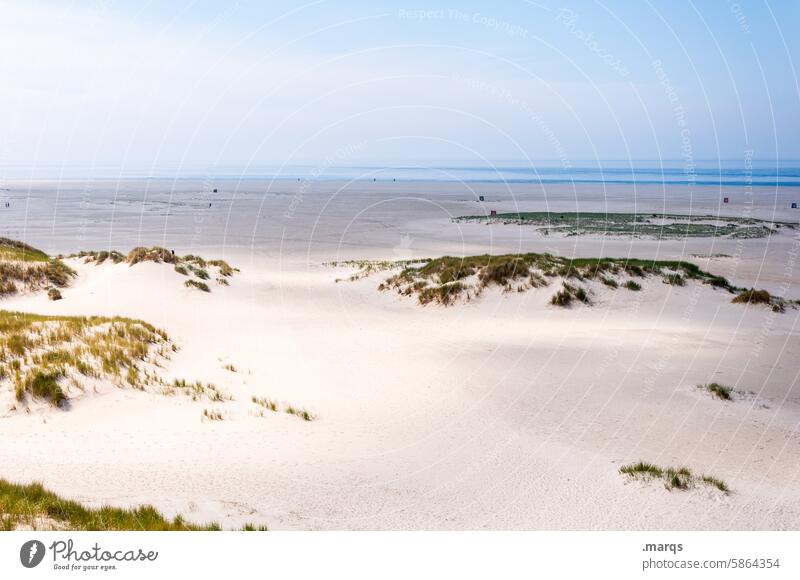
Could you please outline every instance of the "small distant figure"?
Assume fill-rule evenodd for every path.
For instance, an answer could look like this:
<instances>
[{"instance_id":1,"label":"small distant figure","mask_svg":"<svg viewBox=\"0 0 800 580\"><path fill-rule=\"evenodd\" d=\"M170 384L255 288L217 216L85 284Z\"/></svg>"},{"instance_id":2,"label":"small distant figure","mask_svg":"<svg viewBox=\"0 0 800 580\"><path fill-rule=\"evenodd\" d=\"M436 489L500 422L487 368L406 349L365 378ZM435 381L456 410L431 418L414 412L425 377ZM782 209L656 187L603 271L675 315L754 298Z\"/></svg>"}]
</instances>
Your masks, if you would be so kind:
<instances>
[{"instance_id":1,"label":"small distant figure","mask_svg":"<svg viewBox=\"0 0 800 580\"><path fill-rule=\"evenodd\" d=\"M376 182L376 178L373 178L373 182Z\"/></svg>"},{"instance_id":2,"label":"small distant figure","mask_svg":"<svg viewBox=\"0 0 800 580\"><path fill-rule=\"evenodd\" d=\"M497 215L497 211L495 210L491 210L490 212L490 216L493 217L495 217Z\"/></svg>"},{"instance_id":3,"label":"small distant figure","mask_svg":"<svg viewBox=\"0 0 800 580\"><path fill-rule=\"evenodd\" d=\"M729 203L729 197L724 197L723 201L725 204Z\"/></svg>"},{"instance_id":4,"label":"small distant figure","mask_svg":"<svg viewBox=\"0 0 800 580\"><path fill-rule=\"evenodd\" d=\"M172 255L174 256L175 254L174 248L173 250L171 250Z\"/></svg>"},{"instance_id":5,"label":"small distant figure","mask_svg":"<svg viewBox=\"0 0 800 580\"><path fill-rule=\"evenodd\" d=\"M212 204L213 203L209 202L209 206L207 207L211 208Z\"/></svg>"}]
</instances>

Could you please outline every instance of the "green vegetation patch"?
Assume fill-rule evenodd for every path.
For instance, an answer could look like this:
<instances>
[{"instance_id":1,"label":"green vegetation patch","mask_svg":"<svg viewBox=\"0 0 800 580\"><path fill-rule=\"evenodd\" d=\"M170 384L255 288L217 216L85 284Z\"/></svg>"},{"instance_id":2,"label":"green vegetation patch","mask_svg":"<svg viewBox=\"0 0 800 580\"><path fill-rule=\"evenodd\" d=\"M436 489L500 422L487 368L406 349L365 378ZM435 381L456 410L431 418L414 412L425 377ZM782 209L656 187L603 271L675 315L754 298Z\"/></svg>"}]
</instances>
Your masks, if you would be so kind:
<instances>
[{"instance_id":1,"label":"green vegetation patch","mask_svg":"<svg viewBox=\"0 0 800 580\"><path fill-rule=\"evenodd\" d=\"M660 480L668 491L677 490L687 490L702 485L713 487L726 494L730 492L726 483L719 479L708 475L696 476L687 467L673 468L663 468L647 462L640 461L636 463L620 467L619 472L633 480L647 481Z\"/></svg>"},{"instance_id":2,"label":"green vegetation patch","mask_svg":"<svg viewBox=\"0 0 800 580\"><path fill-rule=\"evenodd\" d=\"M497 214L493 216L463 216L453 219L457 222L465 222L533 226L546 235L557 234L568 236L583 235L603 235L652 238L657 239L709 238L721 237L737 239L762 238L773 234L781 227L795 229L798 225L790 222L773 222L751 218L740 218L725 216L645 213L561 212L519 212Z\"/></svg>"},{"instance_id":3,"label":"green vegetation patch","mask_svg":"<svg viewBox=\"0 0 800 580\"><path fill-rule=\"evenodd\" d=\"M764 290L751 289L747 290L742 290L737 296L732 299L732 303L741 304L746 304L763 305L769 307L775 312L783 313L789 304L796 305L798 301L788 301L776 296L772 296L768 291Z\"/></svg>"},{"instance_id":4,"label":"green vegetation patch","mask_svg":"<svg viewBox=\"0 0 800 580\"><path fill-rule=\"evenodd\" d=\"M70 268L58 259L51 258L43 252L24 243L6 238L0 238L0 296L14 294L22 290L35 291L53 287L62 288L67 286L76 273Z\"/></svg>"},{"instance_id":5,"label":"green vegetation patch","mask_svg":"<svg viewBox=\"0 0 800 580\"><path fill-rule=\"evenodd\" d=\"M32 262L47 262L51 259L46 253L20 241L10 239L4 237L0 237L0 260L7 261Z\"/></svg>"},{"instance_id":6,"label":"green vegetation patch","mask_svg":"<svg viewBox=\"0 0 800 580\"><path fill-rule=\"evenodd\" d=\"M481 294L484 289L495 286L507 291L521 291L548 286L553 278L560 278L568 284L550 300L555 305L566 306L574 299L590 304L587 289L575 283L595 281L616 289L619 277L643 278L660 275L666 283L684 285L687 280L697 281L733 292L738 290L725 279L702 270L694 264L683 261L661 261L620 258L565 258L548 254L526 253L524 254L486 255L462 257L445 257L396 265L401 271L380 283L379 290L394 290L404 296L417 296L420 304L437 303L449 306L462 296L468 300ZM631 290L641 290L641 285L632 279L622 285ZM361 277L361 271L350 279Z\"/></svg>"},{"instance_id":7,"label":"green vegetation patch","mask_svg":"<svg viewBox=\"0 0 800 580\"><path fill-rule=\"evenodd\" d=\"M575 300L587 304L591 303L585 289L580 286L574 286L563 281L562 285L562 289L551 297L551 304L556 306L565 307L569 306Z\"/></svg>"},{"instance_id":8,"label":"green vegetation patch","mask_svg":"<svg viewBox=\"0 0 800 580\"><path fill-rule=\"evenodd\" d=\"M32 528L38 530L112 531L213 531L222 529L215 523L197 525L184 521L182 517L178 516L171 520L167 519L152 506L146 505L130 509L105 506L97 509L88 508L77 502L61 498L38 483L26 484L16 484L0 478L0 530L11 531L20 528Z\"/></svg>"},{"instance_id":9,"label":"green vegetation patch","mask_svg":"<svg viewBox=\"0 0 800 580\"><path fill-rule=\"evenodd\" d=\"M732 400L732 396L733 390L731 387L727 386L714 382L698 386L707 391L717 398L723 400L728 401Z\"/></svg>"},{"instance_id":10,"label":"green vegetation patch","mask_svg":"<svg viewBox=\"0 0 800 580\"><path fill-rule=\"evenodd\" d=\"M143 321L125 318L60 316L47 316L0 310L0 387L10 385L18 402L25 402L27 398L47 400L55 407L64 407L68 400L67 386L78 389L89 379L109 379L120 385L124 383L139 389L160 381L151 369L167 358L176 348L165 332Z\"/></svg>"},{"instance_id":11,"label":"green vegetation patch","mask_svg":"<svg viewBox=\"0 0 800 580\"><path fill-rule=\"evenodd\" d=\"M193 279L189 279L184 282L185 286L189 288L195 288L204 292L210 293L210 289L206 283Z\"/></svg>"}]
</instances>

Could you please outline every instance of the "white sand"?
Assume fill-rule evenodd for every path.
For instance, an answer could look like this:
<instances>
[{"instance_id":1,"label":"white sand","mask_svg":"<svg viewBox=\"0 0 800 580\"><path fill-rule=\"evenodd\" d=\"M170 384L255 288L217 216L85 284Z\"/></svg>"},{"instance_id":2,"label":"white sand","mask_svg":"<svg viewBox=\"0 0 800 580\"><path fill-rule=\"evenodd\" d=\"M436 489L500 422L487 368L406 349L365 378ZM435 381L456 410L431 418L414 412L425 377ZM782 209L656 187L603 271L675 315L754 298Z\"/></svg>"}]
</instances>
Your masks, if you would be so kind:
<instances>
[{"instance_id":1,"label":"white sand","mask_svg":"<svg viewBox=\"0 0 800 580\"><path fill-rule=\"evenodd\" d=\"M333 282L351 271L321 266L322 261L360 256L385 258L522 249L584 255L656 255L663 259L710 251L741 256L696 262L739 283L787 292L797 298L797 273L784 271L794 243L789 233L769 240L682 243L576 238L556 240L517 231L492 228L414 214L387 235L380 228L359 230L346 251L312 251L308 236L291 250L226 251L225 258L242 269L227 289L213 285L211 295L187 289L169 265L91 265L72 261L80 276L57 303L38 295L3 300L2 308L42 313L125 315L141 318L165 329L181 348L164 371L165 376L214 382L236 396L234 402L214 404L114 388L78 399L68 412L52 409L0 418L0 476L19 481L40 480L60 494L94 505L151 503L171 515L181 513L195 521L219 520L226 528L252 521L283 529L800 529L800 413L798 309L775 315L765 308L730 304L730 295L694 283L678 289L651 278L639 294L623 290L598 293L596 306L559 309L546 304L557 286L510 295L487 291L479 301L442 308L375 291L382 274L355 282ZM706 489L667 492L660 484L627 483L616 469L640 459L718 476L732 488L730 496ZM309 423L283 413L255 417L251 395L270 397L310 409L319 419ZM712 380L755 393L728 403L713 399L694 386ZM204 408L224 409L226 421L201 422ZM346 220L340 224L339 240L349 240ZM230 362L239 372L222 369Z\"/></svg>"}]
</instances>

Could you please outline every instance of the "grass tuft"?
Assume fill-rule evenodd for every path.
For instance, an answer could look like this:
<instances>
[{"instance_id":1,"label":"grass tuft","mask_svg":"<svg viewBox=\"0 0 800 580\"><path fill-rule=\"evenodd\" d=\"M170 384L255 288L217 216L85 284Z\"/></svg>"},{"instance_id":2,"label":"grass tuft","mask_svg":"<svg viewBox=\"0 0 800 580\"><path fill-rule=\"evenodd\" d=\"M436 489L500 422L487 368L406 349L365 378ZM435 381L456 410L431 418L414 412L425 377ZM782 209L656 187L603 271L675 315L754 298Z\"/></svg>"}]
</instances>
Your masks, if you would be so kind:
<instances>
[{"instance_id":1,"label":"grass tuft","mask_svg":"<svg viewBox=\"0 0 800 580\"><path fill-rule=\"evenodd\" d=\"M184 281L184 285L189 288L196 288L204 292L210 292L210 289L206 283L197 281L198 280L191 279Z\"/></svg>"},{"instance_id":2,"label":"grass tuft","mask_svg":"<svg viewBox=\"0 0 800 580\"><path fill-rule=\"evenodd\" d=\"M647 481L656 479L664 481L664 486L668 491L677 490L684 491L695 487L699 484L711 486L726 494L729 493L729 488L723 481L713 477L705 475L698 478L687 467L673 468L662 468L656 465L642 461L637 463L624 466L619 469L620 473L627 476L631 479L636 479Z\"/></svg>"},{"instance_id":3,"label":"grass tuft","mask_svg":"<svg viewBox=\"0 0 800 580\"><path fill-rule=\"evenodd\" d=\"M638 463L621 467L619 471L624 474L633 476L638 475L646 475L654 477L662 477L663 473L662 469L653 464L647 463L640 460Z\"/></svg>"},{"instance_id":4,"label":"grass tuft","mask_svg":"<svg viewBox=\"0 0 800 580\"><path fill-rule=\"evenodd\" d=\"M288 405L284 409L285 413L296 416L307 422L313 421L316 417L306 410L302 408L298 408Z\"/></svg>"},{"instance_id":5,"label":"grass tuft","mask_svg":"<svg viewBox=\"0 0 800 580\"><path fill-rule=\"evenodd\" d=\"M224 421L224 416L222 412L216 409L204 409L203 414L203 418L212 421Z\"/></svg>"},{"instance_id":6,"label":"grass tuft","mask_svg":"<svg viewBox=\"0 0 800 580\"><path fill-rule=\"evenodd\" d=\"M251 401L255 404L273 412L278 412L278 403L271 399L261 398L252 395Z\"/></svg>"},{"instance_id":7,"label":"grass tuft","mask_svg":"<svg viewBox=\"0 0 800 580\"><path fill-rule=\"evenodd\" d=\"M573 298L571 293L566 289L561 289L555 294L551 298L550 304L562 307L566 307L570 305Z\"/></svg>"},{"instance_id":8,"label":"grass tuft","mask_svg":"<svg viewBox=\"0 0 800 580\"><path fill-rule=\"evenodd\" d=\"M674 273L664 275L663 279L664 283L671 285L680 286L685 286L685 280L680 274Z\"/></svg>"},{"instance_id":9,"label":"grass tuft","mask_svg":"<svg viewBox=\"0 0 800 580\"><path fill-rule=\"evenodd\" d=\"M700 385L700 387L706 390L719 399L728 401L732 400L733 388L714 382L703 385Z\"/></svg>"},{"instance_id":10,"label":"grass tuft","mask_svg":"<svg viewBox=\"0 0 800 580\"><path fill-rule=\"evenodd\" d=\"M701 477L701 481L706 484L716 488L722 492L727 493L730 491L726 483L719 479L711 476L703 475Z\"/></svg>"},{"instance_id":11,"label":"grass tuft","mask_svg":"<svg viewBox=\"0 0 800 580\"><path fill-rule=\"evenodd\" d=\"M770 305L772 302L772 297L767 290L760 290L750 289L742 292L732 299L731 303L759 304Z\"/></svg>"}]
</instances>

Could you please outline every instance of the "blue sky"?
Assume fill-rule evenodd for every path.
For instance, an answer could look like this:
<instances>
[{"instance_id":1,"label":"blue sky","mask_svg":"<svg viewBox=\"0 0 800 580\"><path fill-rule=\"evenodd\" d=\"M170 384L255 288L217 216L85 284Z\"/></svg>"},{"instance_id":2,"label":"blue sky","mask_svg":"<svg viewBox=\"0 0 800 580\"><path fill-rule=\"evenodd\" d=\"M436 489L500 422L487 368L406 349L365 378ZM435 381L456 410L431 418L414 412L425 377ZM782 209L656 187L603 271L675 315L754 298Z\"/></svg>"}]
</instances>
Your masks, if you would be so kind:
<instances>
[{"instance_id":1,"label":"blue sky","mask_svg":"<svg viewBox=\"0 0 800 580\"><path fill-rule=\"evenodd\" d=\"M113 2L0 2L0 70L10 82L0 92L1 165L147 167L192 165L338 164L460 161L479 164L512 160L559 164L598 159L745 159L800 159L800 93L798 86L800 6L794 1L507 2L399 3L373 2Z\"/></svg>"}]
</instances>

